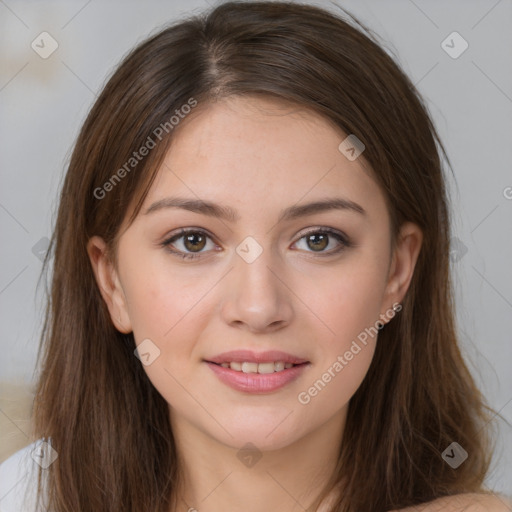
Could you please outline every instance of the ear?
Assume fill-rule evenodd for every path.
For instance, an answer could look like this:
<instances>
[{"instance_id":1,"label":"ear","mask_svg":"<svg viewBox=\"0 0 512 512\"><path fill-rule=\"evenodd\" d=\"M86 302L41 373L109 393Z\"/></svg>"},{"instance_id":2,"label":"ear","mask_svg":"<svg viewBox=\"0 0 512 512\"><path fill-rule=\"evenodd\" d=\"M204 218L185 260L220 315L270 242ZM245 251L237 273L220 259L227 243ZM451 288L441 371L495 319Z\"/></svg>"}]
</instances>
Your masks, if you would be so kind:
<instances>
[{"instance_id":1,"label":"ear","mask_svg":"<svg viewBox=\"0 0 512 512\"><path fill-rule=\"evenodd\" d=\"M388 273L388 278L382 305L384 309L381 313L381 317L385 316L385 312L389 311L393 308L393 304L400 304L408 289L413 276L415 267L420 251L423 239L423 234L420 228L416 224L409 222L405 222L400 228Z\"/></svg>"},{"instance_id":2,"label":"ear","mask_svg":"<svg viewBox=\"0 0 512 512\"><path fill-rule=\"evenodd\" d=\"M114 265L108 255L107 246L104 240L100 236L95 236L88 240L87 250L93 269L100 292L109 310L112 321L117 330L123 333L128 333L132 332L131 324L126 304L126 298Z\"/></svg>"}]
</instances>

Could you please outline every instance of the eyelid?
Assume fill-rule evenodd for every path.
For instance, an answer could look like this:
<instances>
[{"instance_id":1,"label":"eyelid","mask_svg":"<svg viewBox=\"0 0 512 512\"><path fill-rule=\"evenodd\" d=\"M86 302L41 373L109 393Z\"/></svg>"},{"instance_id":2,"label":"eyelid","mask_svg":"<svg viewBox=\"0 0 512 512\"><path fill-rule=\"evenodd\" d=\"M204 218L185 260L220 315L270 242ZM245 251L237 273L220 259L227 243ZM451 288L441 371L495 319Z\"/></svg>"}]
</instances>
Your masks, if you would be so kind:
<instances>
[{"instance_id":1,"label":"eyelid","mask_svg":"<svg viewBox=\"0 0 512 512\"><path fill-rule=\"evenodd\" d=\"M292 245L294 245L310 234L317 234L317 233L330 235L338 241L341 247L328 251L320 251L316 253L320 257L325 256L325 257L338 254L347 248L353 246L351 239L343 232L339 230L325 226L314 226L298 233L296 239ZM178 232L173 233L168 236L159 244L168 251L184 259L192 259L201 258L208 254L210 251L193 253L180 251L171 249L171 244L175 241L191 233L204 235L217 245L216 239L213 235L203 228L188 227L186 228L180 228ZM315 254L315 251L305 251L310 253Z\"/></svg>"},{"instance_id":2,"label":"eyelid","mask_svg":"<svg viewBox=\"0 0 512 512\"><path fill-rule=\"evenodd\" d=\"M216 239L213 235L203 228L188 227L186 228L181 228L176 232L172 233L163 240L159 245L169 252L182 258L183 259L189 259L189 260L203 257L210 251L204 252L200 252L196 253L186 252L175 250L171 248L171 244L175 241L189 234L200 234L210 239L217 245Z\"/></svg>"},{"instance_id":3,"label":"eyelid","mask_svg":"<svg viewBox=\"0 0 512 512\"><path fill-rule=\"evenodd\" d=\"M344 244L348 245L346 246L352 245L351 239L342 231L333 228L327 227L318 226L311 228L305 228L308 230L299 232L298 236L297 241L301 239L309 234L320 233L324 233L336 236L340 238Z\"/></svg>"},{"instance_id":4,"label":"eyelid","mask_svg":"<svg viewBox=\"0 0 512 512\"><path fill-rule=\"evenodd\" d=\"M335 238L338 243L338 247L327 251L305 251L309 258L312 254L317 257L323 257L327 258L333 256L337 256L354 245L349 237L343 231L328 227L317 226L312 228L308 228L307 231L302 231L297 236L297 240L292 244L294 245L310 234L325 234L330 235L331 238Z\"/></svg>"}]
</instances>

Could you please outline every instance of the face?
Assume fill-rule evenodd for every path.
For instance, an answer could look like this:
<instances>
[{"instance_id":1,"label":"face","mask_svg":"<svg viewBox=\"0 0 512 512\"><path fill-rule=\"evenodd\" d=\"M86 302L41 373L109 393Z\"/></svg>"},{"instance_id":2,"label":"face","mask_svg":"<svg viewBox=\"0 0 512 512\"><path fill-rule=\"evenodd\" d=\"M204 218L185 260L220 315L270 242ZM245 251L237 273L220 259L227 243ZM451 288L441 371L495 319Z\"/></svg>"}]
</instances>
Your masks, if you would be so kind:
<instances>
[{"instance_id":1,"label":"face","mask_svg":"<svg viewBox=\"0 0 512 512\"><path fill-rule=\"evenodd\" d=\"M378 324L393 320L392 304L400 302L408 287L421 242L421 232L413 225L405 224L398 244L391 254L389 217L382 191L361 164L361 157L351 161L337 148L347 136L314 113L268 100L232 97L214 104L182 123L137 218L120 236L116 269L104 258L104 242L96 236L90 240L88 249L100 288L118 330L133 333L149 379L169 404L173 427L187 425L228 446L239 448L250 441L260 449L276 449L292 444L346 413L348 402L364 378L374 354Z\"/></svg>"}]
</instances>

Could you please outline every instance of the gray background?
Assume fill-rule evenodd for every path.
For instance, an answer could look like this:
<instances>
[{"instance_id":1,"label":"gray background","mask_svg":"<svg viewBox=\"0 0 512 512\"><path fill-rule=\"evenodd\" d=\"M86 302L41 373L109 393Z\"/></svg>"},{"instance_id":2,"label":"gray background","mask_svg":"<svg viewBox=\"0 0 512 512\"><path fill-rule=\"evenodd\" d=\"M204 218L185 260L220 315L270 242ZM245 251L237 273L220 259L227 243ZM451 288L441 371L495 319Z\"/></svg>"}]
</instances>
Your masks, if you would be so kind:
<instances>
[{"instance_id":1,"label":"gray background","mask_svg":"<svg viewBox=\"0 0 512 512\"><path fill-rule=\"evenodd\" d=\"M512 351L510 322L512 315L512 0L449 1L377 0L339 2L380 35L424 96L454 166L455 181L448 172L453 212L453 234L458 240L452 261L456 287L458 326L465 355L482 390L491 404L510 424L498 418L498 446L488 484L496 490L512 496ZM44 2L0 0L0 39L1 57L0 92L1 115L0 124L0 224L2 243L0 271L0 309L2 317L0 343L0 381L33 384L35 377L35 359L42 318L42 290L35 292L41 266L40 256L50 235L57 194L74 141L85 116L112 69L133 46L182 14L199 11L215 3L201 0L175 1L79 1ZM42 59L30 46L42 31L50 33L60 46L48 59ZM451 58L442 47L442 42L456 30L470 45L458 58ZM340 12L330 1L311 2ZM461 48L456 40L453 48Z\"/></svg>"}]
</instances>

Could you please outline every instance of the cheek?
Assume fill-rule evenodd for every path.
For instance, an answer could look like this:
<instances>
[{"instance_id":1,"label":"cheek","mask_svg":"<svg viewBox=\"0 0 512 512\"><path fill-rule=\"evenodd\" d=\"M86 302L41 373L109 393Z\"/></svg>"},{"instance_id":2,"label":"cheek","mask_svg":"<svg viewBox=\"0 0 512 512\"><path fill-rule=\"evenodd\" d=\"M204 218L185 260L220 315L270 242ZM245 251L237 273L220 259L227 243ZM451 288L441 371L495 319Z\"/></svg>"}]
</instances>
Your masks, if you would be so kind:
<instances>
[{"instance_id":1,"label":"cheek","mask_svg":"<svg viewBox=\"0 0 512 512\"><path fill-rule=\"evenodd\" d=\"M138 345L148 339L154 344L153 351L158 355L151 364L143 366L145 371L154 385L167 400L181 395L183 391L178 382L188 388L193 384L194 373L190 370L198 363L200 355L197 351L196 342L207 327L208 313L214 307L212 290L219 278L215 275L205 276L204 271L196 274L185 271L176 264L172 265L160 255L142 254L134 251L125 260L123 282L133 334Z\"/></svg>"},{"instance_id":2,"label":"cheek","mask_svg":"<svg viewBox=\"0 0 512 512\"><path fill-rule=\"evenodd\" d=\"M357 286L350 286L350 282L341 285L329 295L330 300L325 309L325 322L334 333L318 341L317 358L308 379L297 398L299 403L308 408L311 402L311 407L322 421L346 405L362 383L372 361L378 336L376 321L378 320L380 302L374 288L365 286L359 281Z\"/></svg>"},{"instance_id":3,"label":"cheek","mask_svg":"<svg viewBox=\"0 0 512 512\"><path fill-rule=\"evenodd\" d=\"M313 310L321 312L318 316L329 329L322 329L326 334L318 339L318 358L306 388L302 389L303 394L298 397L300 403L304 405L314 401L319 410L324 410L326 414L347 404L362 382L372 361L378 334L377 327L382 304L382 297L385 286L386 261L379 261L370 250L367 255L361 254L339 266L334 277L328 279L320 280Z\"/></svg>"},{"instance_id":4,"label":"cheek","mask_svg":"<svg viewBox=\"0 0 512 512\"><path fill-rule=\"evenodd\" d=\"M374 326L379 319L385 287L385 281L386 261L379 260L368 250L368 254L360 253L343 262L339 267L330 274L326 274L318 283L313 309L321 313L320 317L329 328L329 331L325 331L331 339L333 348L341 350L367 328Z\"/></svg>"},{"instance_id":5,"label":"cheek","mask_svg":"<svg viewBox=\"0 0 512 512\"><path fill-rule=\"evenodd\" d=\"M125 270L123 278L123 284L127 302L127 308L136 341L146 338L154 338L156 343L165 344L172 343L173 334L180 329L184 320L188 320L194 313L200 298L207 293L210 279L200 276L196 280L188 274L172 265L160 254L147 254L142 251L140 253L135 251L125 261Z\"/></svg>"},{"instance_id":6,"label":"cheek","mask_svg":"<svg viewBox=\"0 0 512 512\"><path fill-rule=\"evenodd\" d=\"M134 273L125 288L129 304L128 308L134 336L137 346L149 339L153 345L149 345L151 354L151 364L144 364L143 368L153 385L169 404L179 408L191 407L191 399L185 390L194 389L194 374L191 370L197 362L194 352L195 342L204 327L201 318L206 318L205 309L211 306L207 292L212 286L209 279L202 278L192 282L181 275L167 275L165 266L147 265L151 271Z\"/></svg>"},{"instance_id":7,"label":"cheek","mask_svg":"<svg viewBox=\"0 0 512 512\"><path fill-rule=\"evenodd\" d=\"M348 350L335 355L320 369L314 374L311 380L300 392L297 397L299 403L316 421L323 422L348 404L360 386L366 375L374 354L374 344L364 345L355 340ZM350 353L350 360L347 358Z\"/></svg>"}]
</instances>

